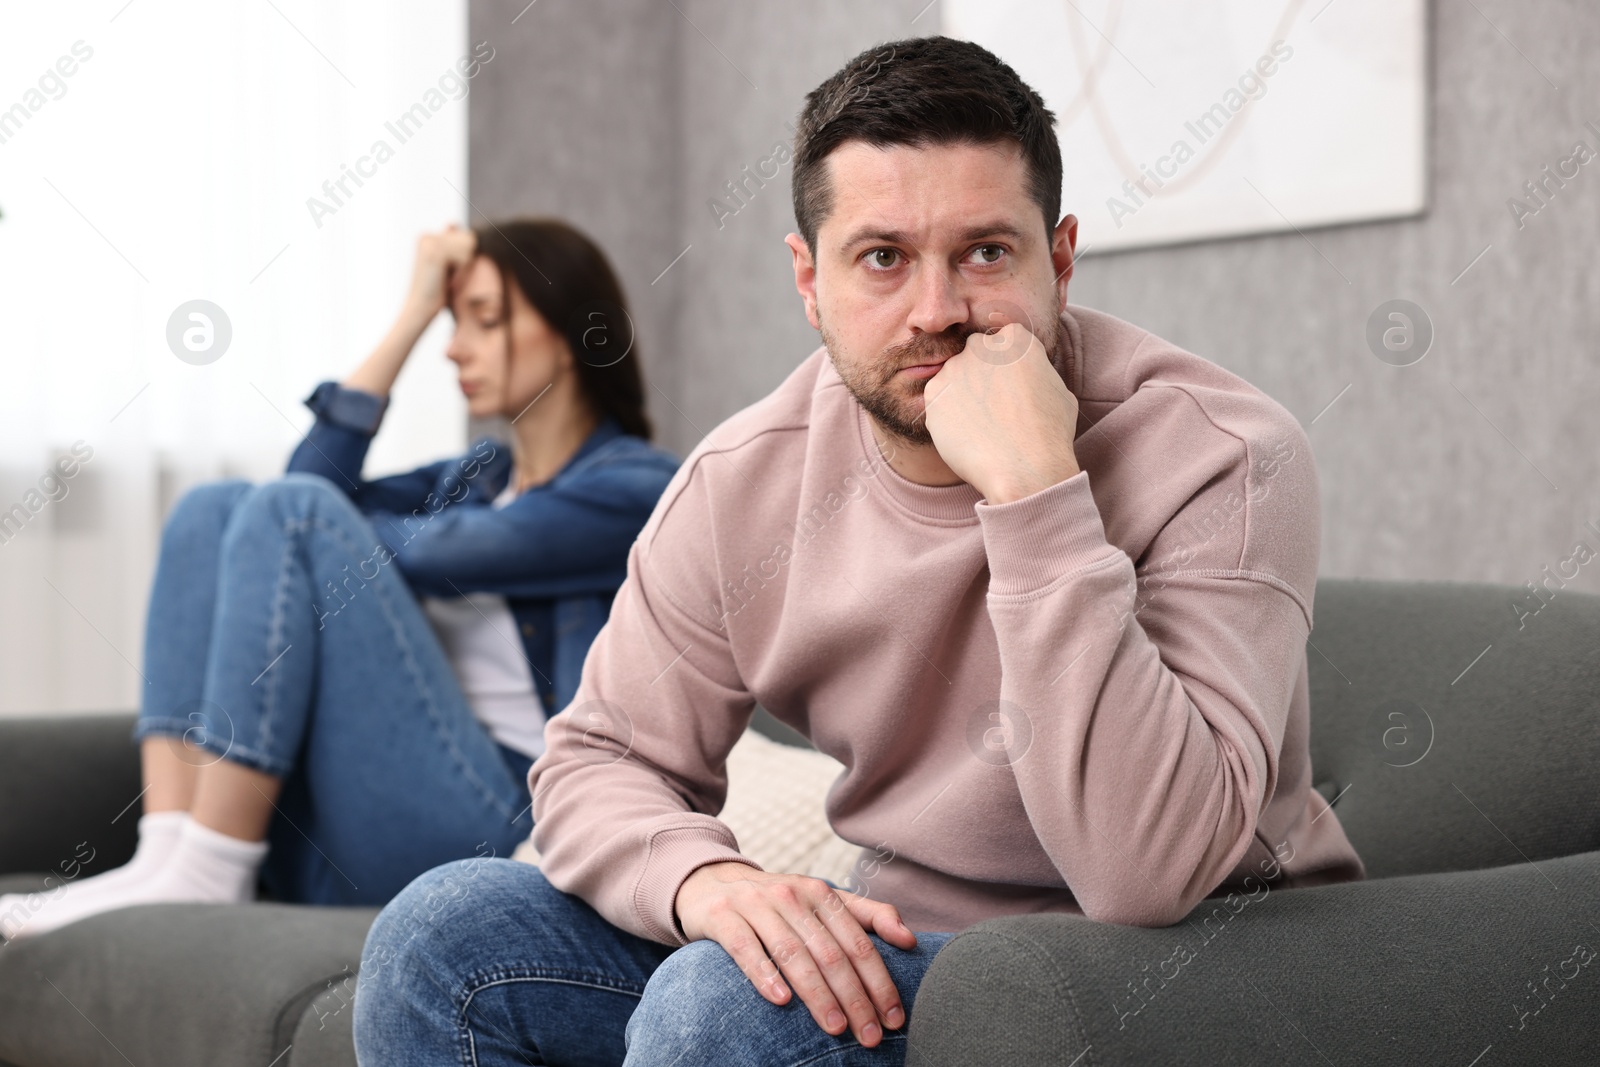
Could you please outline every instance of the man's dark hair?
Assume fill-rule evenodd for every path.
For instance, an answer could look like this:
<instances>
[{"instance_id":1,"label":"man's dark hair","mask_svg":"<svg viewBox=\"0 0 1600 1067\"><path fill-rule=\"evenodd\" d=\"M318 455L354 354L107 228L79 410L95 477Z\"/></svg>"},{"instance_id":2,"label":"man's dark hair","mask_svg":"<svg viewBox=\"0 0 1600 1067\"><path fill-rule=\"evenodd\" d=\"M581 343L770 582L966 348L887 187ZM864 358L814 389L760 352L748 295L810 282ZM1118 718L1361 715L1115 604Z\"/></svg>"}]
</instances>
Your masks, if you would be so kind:
<instances>
[{"instance_id":1,"label":"man's dark hair","mask_svg":"<svg viewBox=\"0 0 1600 1067\"><path fill-rule=\"evenodd\" d=\"M797 226L815 259L817 230L834 205L825 159L839 145L856 139L878 147L895 145L920 146L965 143L984 145L1006 140L1020 145L1027 171L1029 196L1039 205L1048 234L1059 220L1062 176L1060 148L1054 129L1055 115L1011 67L980 45L942 35L890 42L864 51L807 95L796 131L792 190Z\"/></svg>"}]
</instances>

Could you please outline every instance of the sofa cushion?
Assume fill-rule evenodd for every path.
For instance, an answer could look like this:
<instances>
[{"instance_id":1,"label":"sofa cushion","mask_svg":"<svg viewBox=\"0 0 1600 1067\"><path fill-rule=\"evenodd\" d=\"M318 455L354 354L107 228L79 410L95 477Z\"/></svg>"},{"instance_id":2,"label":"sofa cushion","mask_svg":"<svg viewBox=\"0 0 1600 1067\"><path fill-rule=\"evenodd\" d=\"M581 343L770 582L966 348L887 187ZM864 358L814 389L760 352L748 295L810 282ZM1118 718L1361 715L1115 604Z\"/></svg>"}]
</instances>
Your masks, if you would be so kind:
<instances>
[{"instance_id":1,"label":"sofa cushion","mask_svg":"<svg viewBox=\"0 0 1600 1067\"><path fill-rule=\"evenodd\" d=\"M301 1016L292 1038L292 1051L281 1067L356 1067L353 1040L353 1014L351 1008L354 979L348 977L332 983L312 1000Z\"/></svg>"},{"instance_id":2,"label":"sofa cushion","mask_svg":"<svg viewBox=\"0 0 1600 1067\"><path fill-rule=\"evenodd\" d=\"M57 871L59 875L97 874L126 862L132 855L137 841L138 802L142 789L138 748L129 740L136 716L131 713L48 715L0 719L0 873Z\"/></svg>"},{"instance_id":3,"label":"sofa cushion","mask_svg":"<svg viewBox=\"0 0 1600 1067\"><path fill-rule=\"evenodd\" d=\"M0 945L0 1059L18 1067L148 1064L353 1064L349 1041L349 1009L343 1006L376 908L335 908L259 903L247 905L151 905L102 913L46 934ZM297 1039L309 1042L308 1058L284 1054Z\"/></svg>"},{"instance_id":4,"label":"sofa cushion","mask_svg":"<svg viewBox=\"0 0 1600 1067\"><path fill-rule=\"evenodd\" d=\"M1336 814L1372 878L1494 867L1600 850L1600 731L1594 728L1594 698L1600 691L1600 596L1565 589L1534 617L1520 617L1514 606L1522 590L1512 586L1448 582L1402 582L1324 578L1318 583L1308 652L1312 717L1310 742L1316 783L1337 793Z\"/></svg>"},{"instance_id":5,"label":"sofa cushion","mask_svg":"<svg viewBox=\"0 0 1600 1067\"><path fill-rule=\"evenodd\" d=\"M938 953L919 988L909 1035L907 1067L978 1064L1143 1067L1155 1064L1450 1064L1456 1067L1595 1064L1600 1043L1600 903L1592 889L1600 875L1600 851L1538 863L1281 890L1262 887L1248 897L1204 901L1181 923L1154 929L1095 922L1075 915L1018 916L987 920L958 934Z\"/></svg>"}]
</instances>

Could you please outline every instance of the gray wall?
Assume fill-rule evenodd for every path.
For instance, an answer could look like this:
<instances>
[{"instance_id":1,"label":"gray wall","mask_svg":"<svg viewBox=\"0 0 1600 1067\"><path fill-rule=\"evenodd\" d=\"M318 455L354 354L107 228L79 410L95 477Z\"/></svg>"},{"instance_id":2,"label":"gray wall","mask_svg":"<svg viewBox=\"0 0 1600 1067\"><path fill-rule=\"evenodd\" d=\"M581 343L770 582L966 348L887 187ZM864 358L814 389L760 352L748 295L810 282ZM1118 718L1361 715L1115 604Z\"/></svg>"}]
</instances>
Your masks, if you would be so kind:
<instances>
[{"instance_id":1,"label":"gray wall","mask_svg":"<svg viewBox=\"0 0 1600 1067\"><path fill-rule=\"evenodd\" d=\"M1600 280L1594 270L1600 226L1600 160L1585 168L1519 231L1505 201L1581 140L1600 151L1600 136L1583 124L1600 118L1600 76L1588 60L1600 47L1600 8L1566 2L1438 4L1433 13L1429 213L1416 219L1084 258L1069 299L1127 318L1242 375L1279 400L1309 428L1323 485L1325 575L1527 582L1570 553L1586 518L1600 522L1600 374L1595 373ZM793 228L787 168L719 226L706 202L785 139L806 92L851 55L880 41L938 31L938 7L919 0L874 3L701 0L542 0L511 24L525 0L474 5L472 34L512 61L492 64L472 96L470 173L473 204L490 215L526 210L566 215L595 235L618 262L636 310L662 441L682 454L719 420L767 392L818 343L796 296L783 236ZM1427 357L1405 369L1378 362L1364 342L1368 314L1389 298L1412 299L1429 313L1437 335ZM1084 216L1101 205L1069 202L1064 208ZM1574 587L1599 589L1587 566Z\"/></svg>"}]
</instances>

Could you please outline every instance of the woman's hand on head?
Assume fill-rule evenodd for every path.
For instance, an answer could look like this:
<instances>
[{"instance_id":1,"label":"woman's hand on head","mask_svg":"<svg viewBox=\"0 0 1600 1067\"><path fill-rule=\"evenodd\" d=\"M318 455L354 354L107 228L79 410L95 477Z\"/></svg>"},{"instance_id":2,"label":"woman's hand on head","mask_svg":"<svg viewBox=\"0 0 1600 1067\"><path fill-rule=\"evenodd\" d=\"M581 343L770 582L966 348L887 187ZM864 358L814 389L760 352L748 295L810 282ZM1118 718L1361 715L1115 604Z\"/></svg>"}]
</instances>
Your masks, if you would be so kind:
<instances>
[{"instance_id":1,"label":"woman's hand on head","mask_svg":"<svg viewBox=\"0 0 1600 1067\"><path fill-rule=\"evenodd\" d=\"M440 311L449 304L453 286L465 273L476 254L476 238L473 232L450 224L442 230L423 234L418 240L411 285L400 314L388 333L367 358L342 380L345 386L381 396L387 396L419 338Z\"/></svg>"},{"instance_id":2,"label":"woman's hand on head","mask_svg":"<svg viewBox=\"0 0 1600 1067\"><path fill-rule=\"evenodd\" d=\"M406 300L407 311L428 322L449 304L453 282L476 255L476 236L471 230L462 229L452 223L440 231L425 233L418 239L410 291Z\"/></svg>"}]
</instances>

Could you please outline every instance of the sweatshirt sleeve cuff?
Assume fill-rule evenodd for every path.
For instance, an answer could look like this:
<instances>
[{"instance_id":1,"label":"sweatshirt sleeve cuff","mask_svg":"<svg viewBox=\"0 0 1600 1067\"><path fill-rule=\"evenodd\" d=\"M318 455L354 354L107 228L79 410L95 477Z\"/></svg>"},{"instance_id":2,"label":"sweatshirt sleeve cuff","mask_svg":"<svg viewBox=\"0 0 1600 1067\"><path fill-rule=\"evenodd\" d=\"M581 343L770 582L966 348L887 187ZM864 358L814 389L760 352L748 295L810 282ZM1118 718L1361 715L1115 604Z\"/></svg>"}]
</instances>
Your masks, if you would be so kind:
<instances>
[{"instance_id":1,"label":"sweatshirt sleeve cuff","mask_svg":"<svg viewBox=\"0 0 1600 1067\"><path fill-rule=\"evenodd\" d=\"M372 436L376 433L388 405L388 397L344 386L332 380L321 382L303 402L317 417L338 425Z\"/></svg>"},{"instance_id":2,"label":"sweatshirt sleeve cuff","mask_svg":"<svg viewBox=\"0 0 1600 1067\"><path fill-rule=\"evenodd\" d=\"M689 941L676 916L675 901L682 884L696 870L709 864L733 861L746 864L757 870L763 870L755 861L740 853L734 845L731 831L720 832L707 826L688 826L662 830L650 836L643 874L635 891L635 911L644 927L654 939L666 944L685 945Z\"/></svg>"},{"instance_id":3,"label":"sweatshirt sleeve cuff","mask_svg":"<svg viewBox=\"0 0 1600 1067\"><path fill-rule=\"evenodd\" d=\"M997 505L981 501L974 506L983 534L990 571L990 595L1012 596L1031 593L1066 575L1121 553L1107 542L1102 519L1090 489L1087 470L1081 470L1075 475L1027 497Z\"/></svg>"}]
</instances>

